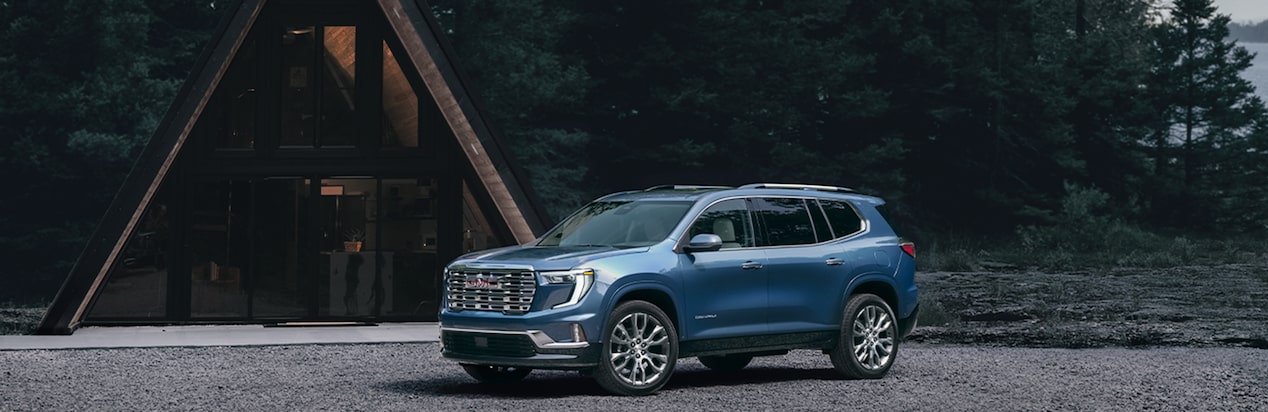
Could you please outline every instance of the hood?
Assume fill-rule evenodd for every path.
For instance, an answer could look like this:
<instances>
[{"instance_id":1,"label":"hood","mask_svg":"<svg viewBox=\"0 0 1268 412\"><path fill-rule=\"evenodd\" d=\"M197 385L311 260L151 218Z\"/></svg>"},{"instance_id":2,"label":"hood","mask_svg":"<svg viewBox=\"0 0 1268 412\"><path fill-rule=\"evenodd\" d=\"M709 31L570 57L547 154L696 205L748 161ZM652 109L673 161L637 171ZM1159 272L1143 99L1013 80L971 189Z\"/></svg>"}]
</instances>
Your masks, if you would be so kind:
<instances>
[{"instance_id":1,"label":"hood","mask_svg":"<svg viewBox=\"0 0 1268 412\"><path fill-rule=\"evenodd\" d=\"M646 252L649 248L618 248L606 246L514 246L469 254L459 259L461 263L476 263L485 262L489 263L522 264L531 265L538 270L563 270L570 269L595 260L615 256Z\"/></svg>"}]
</instances>

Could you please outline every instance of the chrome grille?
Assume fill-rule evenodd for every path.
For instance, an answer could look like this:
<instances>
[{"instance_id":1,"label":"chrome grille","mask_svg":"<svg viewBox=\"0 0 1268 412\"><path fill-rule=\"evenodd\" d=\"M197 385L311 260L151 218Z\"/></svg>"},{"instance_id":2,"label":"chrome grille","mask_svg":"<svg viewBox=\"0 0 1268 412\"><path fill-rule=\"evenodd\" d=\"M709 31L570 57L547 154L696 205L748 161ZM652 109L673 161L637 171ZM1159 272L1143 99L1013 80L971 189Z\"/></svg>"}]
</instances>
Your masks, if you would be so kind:
<instances>
[{"instance_id":1,"label":"chrome grille","mask_svg":"<svg viewBox=\"0 0 1268 412\"><path fill-rule=\"evenodd\" d=\"M522 314L528 312L531 308L537 284L535 273L531 270L515 269L487 269L465 268L449 272L446 287L448 308L452 310L469 310L494 311L510 314Z\"/></svg>"}]
</instances>

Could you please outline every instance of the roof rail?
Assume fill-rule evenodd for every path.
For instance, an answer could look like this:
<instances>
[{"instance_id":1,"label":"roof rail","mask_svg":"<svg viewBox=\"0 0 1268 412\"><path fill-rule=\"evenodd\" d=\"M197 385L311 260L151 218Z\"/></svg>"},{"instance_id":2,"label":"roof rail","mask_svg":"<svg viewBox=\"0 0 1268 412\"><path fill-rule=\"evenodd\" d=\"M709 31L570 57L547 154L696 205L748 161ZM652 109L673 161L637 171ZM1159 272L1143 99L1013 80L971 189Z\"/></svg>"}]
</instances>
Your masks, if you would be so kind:
<instances>
[{"instance_id":1,"label":"roof rail","mask_svg":"<svg viewBox=\"0 0 1268 412\"><path fill-rule=\"evenodd\" d=\"M646 192L660 190L710 190L731 189L734 187L726 186L693 185L656 185L643 190Z\"/></svg>"},{"instance_id":2,"label":"roof rail","mask_svg":"<svg viewBox=\"0 0 1268 412\"><path fill-rule=\"evenodd\" d=\"M842 192L857 193L854 189L842 187L818 185L798 184L770 183L754 183L740 186L740 189L756 189L760 188L783 189L789 189L812 190L836 192Z\"/></svg>"}]
</instances>

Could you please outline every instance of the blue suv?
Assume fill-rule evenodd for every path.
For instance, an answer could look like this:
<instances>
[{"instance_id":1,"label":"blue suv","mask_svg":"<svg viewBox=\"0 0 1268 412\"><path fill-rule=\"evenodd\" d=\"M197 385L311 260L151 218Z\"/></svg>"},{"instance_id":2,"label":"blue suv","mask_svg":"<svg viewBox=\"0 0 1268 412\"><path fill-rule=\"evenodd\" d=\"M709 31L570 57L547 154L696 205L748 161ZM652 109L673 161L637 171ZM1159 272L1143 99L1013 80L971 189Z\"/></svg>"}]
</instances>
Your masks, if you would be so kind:
<instances>
[{"instance_id":1,"label":"blue suv","mask_svg":"<svg viewBox=\"0 0 1268 412\"><path fill-rule=\"evenodd\" d=\"M822 350L843 377L874 379L885 375L895 360L900 340L915 326L918 303L914 274L914 245L899 237L886 219L883 200L840 187L765 183L738 187L664 186L604 196L578 210L543 236L528 244L466 254L445 267L445 297L440 317L443 356L456 362L481 383L503 384L521 380L535 368L577 370L590 375L607 391L625 395L646 395L667 383L679 359L693 357L714 370L741 370L756 356L783 355L794 349Z\"/></svg>"}]
</instances>

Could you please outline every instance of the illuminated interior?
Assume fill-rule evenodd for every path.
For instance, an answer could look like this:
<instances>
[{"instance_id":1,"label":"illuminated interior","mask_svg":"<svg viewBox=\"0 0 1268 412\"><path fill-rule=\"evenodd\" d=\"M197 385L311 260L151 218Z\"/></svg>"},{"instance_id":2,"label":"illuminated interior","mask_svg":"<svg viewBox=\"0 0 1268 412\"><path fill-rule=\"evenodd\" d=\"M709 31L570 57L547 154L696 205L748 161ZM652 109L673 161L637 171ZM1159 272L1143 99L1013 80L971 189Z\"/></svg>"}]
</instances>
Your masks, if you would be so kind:
<instances>
[{"instance_id":1,"label":"illuminated interior","mask_svg":"<svg viewBox=\"0 0 1268 412\"><path fill-rule=\"evenodd\" d=\"M441 194L441 170L418 175L414 168L377 170L385 159L404 159L406 165L435 163L439 154L419 137L452 136L435 130L448 127L436 106L420 107L419 92L399 63L397 51L385 40L376 41L378 51L359 50L357 25L286 24L280 36L256 37L245 42L191 134L191 146L206 148L200 155L209 166L176 178L155 197L88 312L87 320L97 322L179 318L191 320L344 319L433 319L439 304L439 244L444 241L442 221L455 221L452 251L463 252L514 243L495 232L465 178L452 180L459 199L446 209ZM249 168L228 174L219 164L225 159L243 161ZM378 128L367 127L360 112L377 110ZM359 82L382 84L377 92L358 88ZM378 97L381 107L366 103L359 93ZM337 173L340 167L361 171L350 175ZM316 161L322 169L309 168Z\"/></svg>"}]
</instances>

